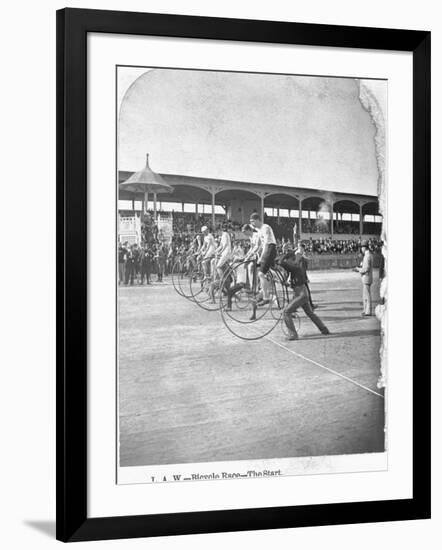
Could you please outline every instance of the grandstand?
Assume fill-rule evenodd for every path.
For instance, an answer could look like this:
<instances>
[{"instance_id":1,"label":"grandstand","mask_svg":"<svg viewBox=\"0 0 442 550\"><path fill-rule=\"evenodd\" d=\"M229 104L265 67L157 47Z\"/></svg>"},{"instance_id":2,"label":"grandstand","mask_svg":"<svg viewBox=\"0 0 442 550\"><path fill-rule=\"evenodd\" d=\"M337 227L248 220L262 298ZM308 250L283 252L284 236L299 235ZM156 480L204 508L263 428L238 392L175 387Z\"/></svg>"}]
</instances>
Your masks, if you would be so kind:
<instances>
[{"instance_id":1,"label":"grandstand","mask_svg":"<svg viewBox=\"0 0 442 550\"><path fill-rule=\"evenodd\" d=\"M202 223L210 222L214 228L224 218L238 225L248 222L251 213L259 212L274 229L277 238L287 238L292 239L294 235L301 240L324 238L344 240L377 238L381 235L382 217L379 212L379 203L376 196L327 191L289 186L279 186L267 184L235 181L167 174L159 174L174 189L172 194L160 194L155 198L159 203L159 212L172 212L174 227L180 227L182 231L187 227L196 228ZM122 216L135 216L143 210L143 195L119 189L119 211ZM126 181L134 172L119 171L119 183ZM150 202L145 208L153 208Z\"/></svg>"}]
</instances>

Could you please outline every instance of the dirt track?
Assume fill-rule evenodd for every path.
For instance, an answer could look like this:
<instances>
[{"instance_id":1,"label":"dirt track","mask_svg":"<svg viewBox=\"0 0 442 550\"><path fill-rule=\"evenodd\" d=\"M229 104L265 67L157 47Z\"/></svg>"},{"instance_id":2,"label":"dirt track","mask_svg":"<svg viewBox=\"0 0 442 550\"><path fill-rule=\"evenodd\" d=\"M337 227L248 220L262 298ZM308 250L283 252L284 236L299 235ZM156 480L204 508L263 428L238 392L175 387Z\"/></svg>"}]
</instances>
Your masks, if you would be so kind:
<instances>
[{"instance_id":1,"label":"dirt track","mask_svg":"<svg viewBox=\"0 0 442 550\"><path fill-rule=\"evenodd\" d=\"M313 300L319 305L317 312L333 334L324 337L302 313L300 341L287 342L279 325L266 339L249 342L242 341L228 332L221 321L219 312L208 312L178 295L169 280L146 287L123 287L119 289L120 299L119 352L120 462L122 466L325 455L382 451L384 446L384 393L376 387L379 370L379 324L375 317L361 318L361 291L358 273L342 272L311 272ZM374 284L374 295L378 299L378 284Z\"/></svg>"}]
</instances>

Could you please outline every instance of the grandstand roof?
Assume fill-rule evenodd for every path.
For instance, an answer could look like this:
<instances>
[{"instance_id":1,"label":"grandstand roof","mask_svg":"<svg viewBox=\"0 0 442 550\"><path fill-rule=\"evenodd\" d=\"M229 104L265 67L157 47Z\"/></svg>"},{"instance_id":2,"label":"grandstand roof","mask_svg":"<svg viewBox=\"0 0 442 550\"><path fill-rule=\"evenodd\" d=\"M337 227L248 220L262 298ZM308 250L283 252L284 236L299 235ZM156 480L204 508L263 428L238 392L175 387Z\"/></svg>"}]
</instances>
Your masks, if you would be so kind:
<instances>
[{"instance_id":1,"label":"grandstand roof","mask_svg":"<svg viewBox=\"0 0 442 550\"><path fill-rule=\"evenodd\" d=\"M158 194L158 199L166 201L206 204L210 204L212 199L212 193L215 193L215 204L224 204L236 199L243 200L264 197L266 207L285 208L297 209L301 198L303 209L316 210L323 201L334 202L334 211L359 212L359 205L363 205L365 214L378 214L378 198L373 195L352 194L339 192L324 191L302 187L275 185L249 182L187 176L163 173L159 175L174 189L173 194ZM137 195L131 192L120 190L119 198L123 200L128 199L141 198L141 194ZM127 171L119 171L119 184L125 181L134 173Z\"/></svg>"}]
</instances>

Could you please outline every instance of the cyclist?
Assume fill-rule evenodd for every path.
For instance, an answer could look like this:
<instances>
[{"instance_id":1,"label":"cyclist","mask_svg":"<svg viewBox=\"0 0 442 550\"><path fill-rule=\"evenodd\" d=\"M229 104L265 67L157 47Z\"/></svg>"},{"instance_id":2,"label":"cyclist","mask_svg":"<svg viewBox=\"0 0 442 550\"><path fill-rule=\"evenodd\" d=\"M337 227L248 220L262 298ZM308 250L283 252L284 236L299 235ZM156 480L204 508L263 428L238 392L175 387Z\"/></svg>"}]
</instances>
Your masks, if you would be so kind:
<instances>
[{"instance_id":1,"label":"cyclist","mask_svg":"<svg viewBox=\"0 0 442 550\"><path fill-rule=\"evenodd\" d=\"M217 260L215 265L217 273L220 279L222 278L226 267L229 260L231 256L232 249L231 242L231 237L229 231L229 224L225 221L222 226L222 232L219 245L216 250L215 253Z\"/></svg>"},{"instance_id":2,"label":"cyclist","mask_svg":"<svg viewBox=\"0 0 442 550\"><path fill-rule=\"evenodd\" d=\"M198 256L201 260L204 273L205 277L205 281L211 277L211 263L215 255L216 248L216 244L215 239L211 231L208 226L204 226L200 229L203 236L203 243L201 248L200 248Z\"/></svg>"},{"instance_id":3,"label":"cyclist","mask_svg":"<svg viewBox=\"0 0 442 550\"><path fill-rule=\"evenodd\" d=\"M262 294L262 300L257 303L258 306L265 305L270 302L270 284L265 275L274 264L276 256L276 240L272 229L270 225L263 223L259 214L253 213L250 217L250 223L258 232L262 250L257 262L258 268L258 276L261 284Z\"/></svg>"}]
</instances>

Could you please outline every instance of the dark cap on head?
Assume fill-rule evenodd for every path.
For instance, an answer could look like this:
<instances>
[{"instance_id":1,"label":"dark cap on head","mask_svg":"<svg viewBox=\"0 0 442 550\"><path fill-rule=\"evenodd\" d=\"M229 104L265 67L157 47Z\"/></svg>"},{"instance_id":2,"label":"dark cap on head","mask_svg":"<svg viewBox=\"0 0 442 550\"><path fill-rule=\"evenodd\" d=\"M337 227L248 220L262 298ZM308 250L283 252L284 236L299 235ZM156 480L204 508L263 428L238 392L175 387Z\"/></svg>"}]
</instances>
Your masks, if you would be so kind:
<instances>
[{"instance_id":1,"label":"dark cap on head","mask_svg":"<svg viewBox=\"0 0 442 550\"><path fill-rule=\"evenodd\" d=\"M361 243L362 244L359 246L364 247L368 248L368 241L366 240L362 240Z\"/></svg>"}]
</instances>

